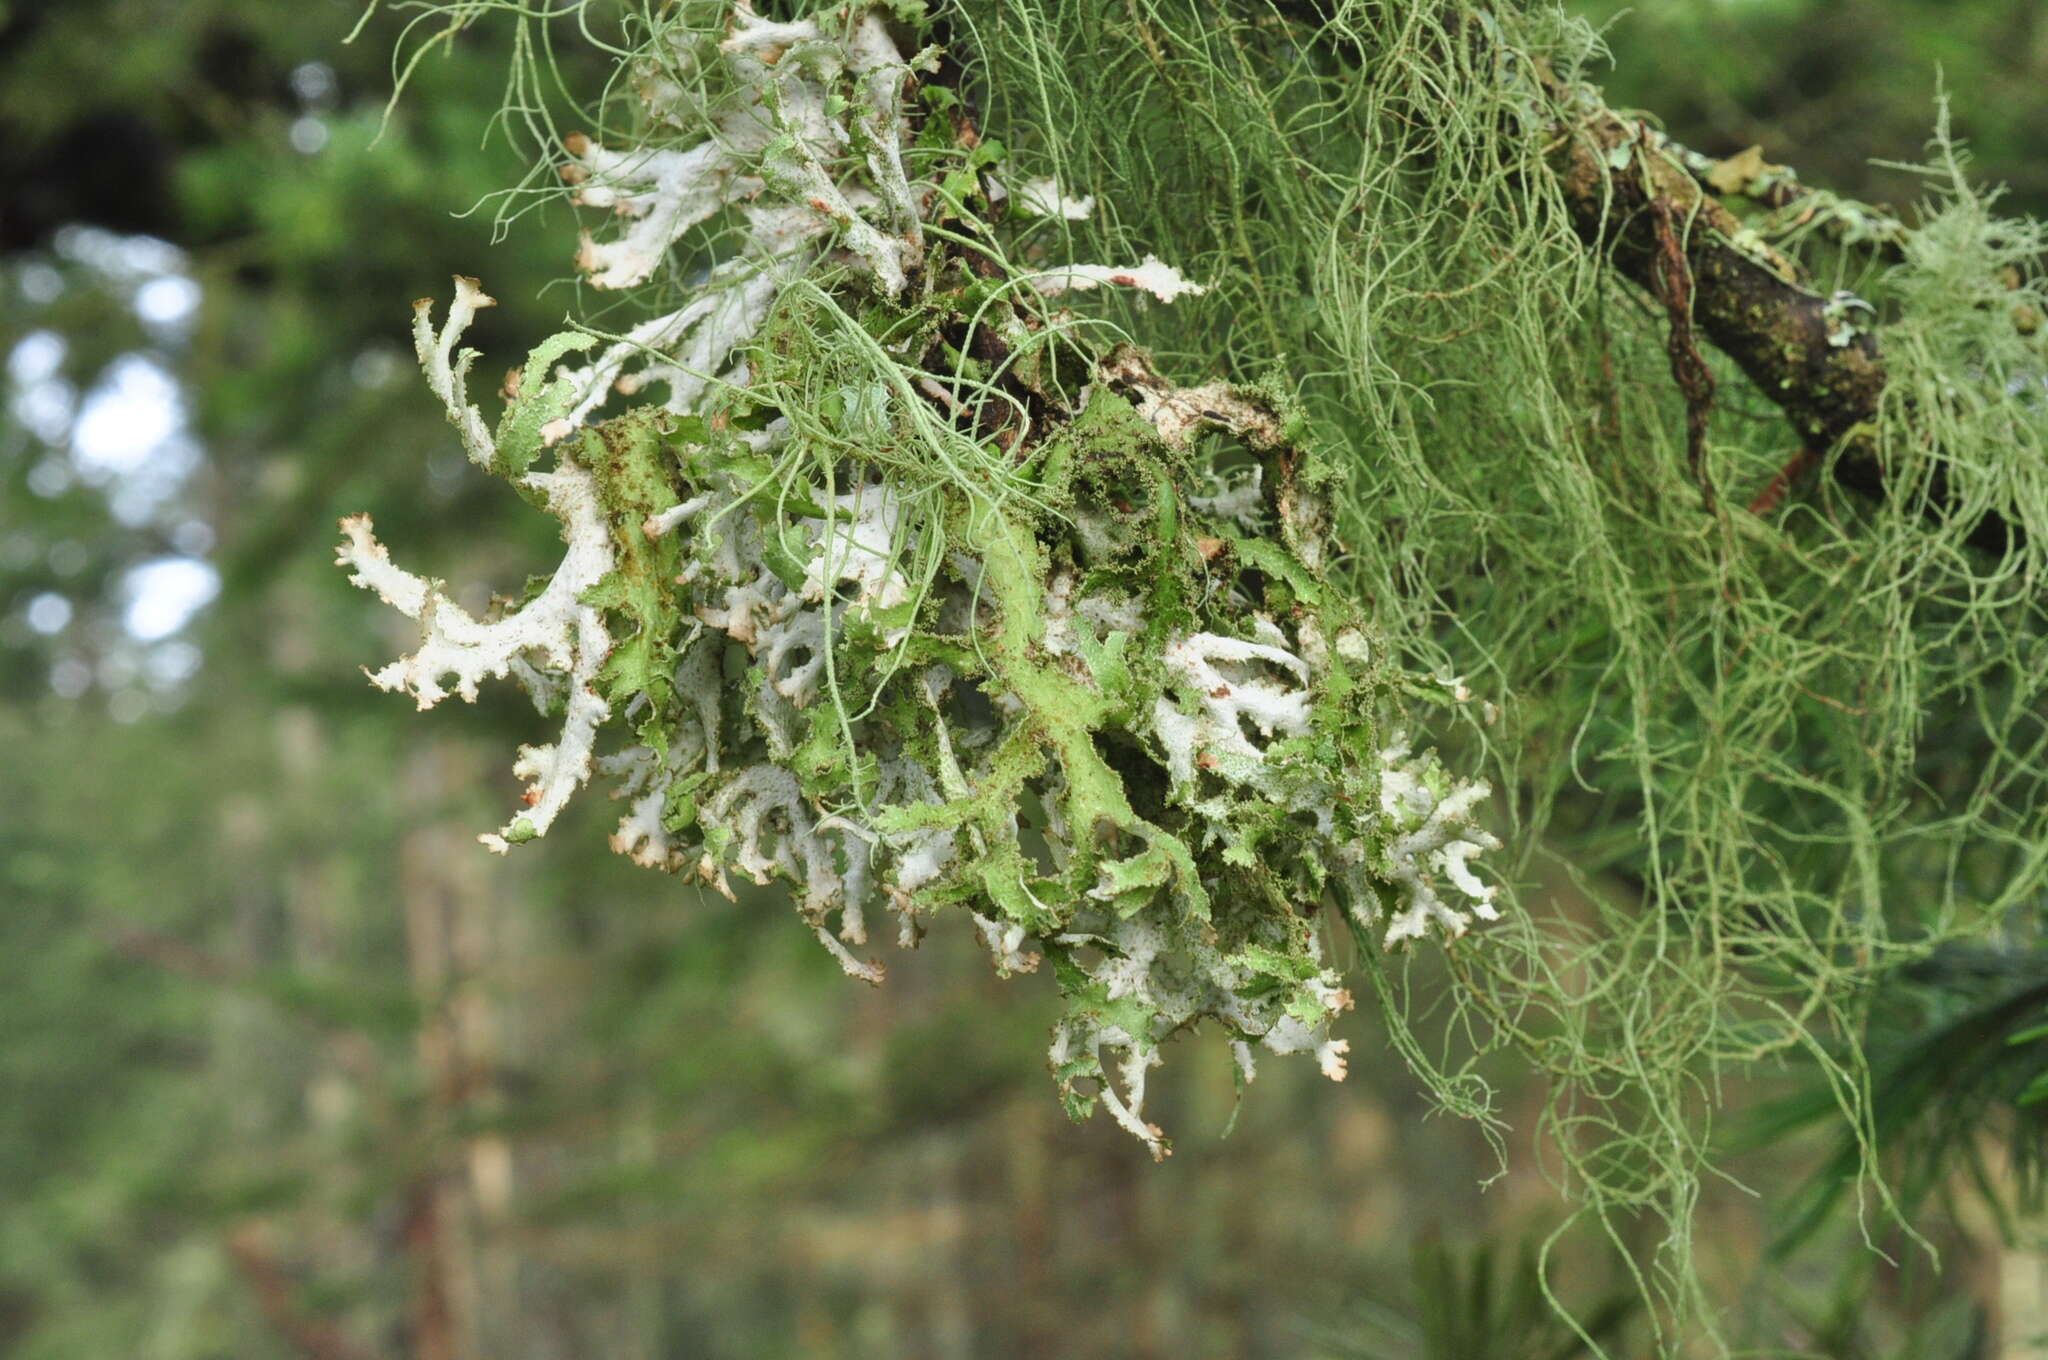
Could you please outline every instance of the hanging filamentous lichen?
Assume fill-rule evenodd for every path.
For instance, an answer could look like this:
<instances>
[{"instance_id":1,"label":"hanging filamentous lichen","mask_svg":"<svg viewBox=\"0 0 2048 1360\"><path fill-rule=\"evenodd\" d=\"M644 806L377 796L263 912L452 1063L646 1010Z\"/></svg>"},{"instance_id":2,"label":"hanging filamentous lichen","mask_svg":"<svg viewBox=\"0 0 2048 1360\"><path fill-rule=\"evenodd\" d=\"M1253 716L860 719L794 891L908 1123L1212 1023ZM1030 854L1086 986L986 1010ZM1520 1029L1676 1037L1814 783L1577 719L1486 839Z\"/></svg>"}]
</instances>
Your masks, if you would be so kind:
<instances>
[{"instance_id":1,"label":"hanging filamentous lichen","mask_svg":"<svg viewBox=\"0 0 2048 1360\"><path fill-rule=\"evenodd\" d=\"M585 239L578 262L598 288L643 283L687 232L718 219L723 250L679 307L606 344L572 331L534 350L495 429L468 400L464 330L489 297L465 278L440 329L417 304L418 356L471 457L561 521L568 549L553 577L481 622L390 560L365 515L343 520L342 565L423 627L420 649L371 676L428 706L490 678L516 678L562 726L556 741L520 751L526 807L484 842L497 852L545 833L575 788L602 772L626 806L612 846L642 864L704 879L786 884L802 917L850 975L880 983L883 965L860 952L885 914L907 946L939 915L965 917L1005 975L1051 962L1065 1005L1050 1051L1061 1093L1076 1118L1099 1102L1159 1156L1168 1144L1143 1113L1146 1077L1170 1035L1214 1020L1249 1077L1255 1048L1308 1054L1341 1079L1347 1046L1329 1027L1352 1002L1317 941L1325 904L1387 945L1497 914L1472 860L1498 843L1473 820L1487 786L1453 777L1399 727L1397 699L1414 686L1326 571L1332 543L1313 440L1278 391L1175 385L1109 328L1047 302L1088 288L1134 289L1165 303L1201 287L1156 258L1126 268L1013 254L1013 222L1085 219L1094 204L1042 179L1004 187L1001 147L980 137L934 51L904 53L881 13L850 5L795 23L766 22L739 6L722 33L681 32L637 73L650 125L705 129L695 146L612 150L572 137L567 175L580 201L619 214L611 240Z\"/></svg>"}]
</instances>

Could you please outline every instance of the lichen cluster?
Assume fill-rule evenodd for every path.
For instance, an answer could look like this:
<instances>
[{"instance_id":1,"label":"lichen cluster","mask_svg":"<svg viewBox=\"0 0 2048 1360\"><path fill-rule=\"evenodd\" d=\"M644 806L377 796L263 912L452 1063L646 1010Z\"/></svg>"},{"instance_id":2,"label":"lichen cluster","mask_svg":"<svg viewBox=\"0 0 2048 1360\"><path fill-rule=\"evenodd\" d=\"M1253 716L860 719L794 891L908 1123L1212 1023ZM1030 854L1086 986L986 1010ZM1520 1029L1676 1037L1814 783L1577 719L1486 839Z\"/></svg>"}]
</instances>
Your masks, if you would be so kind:
<instances>
[{"instance_id":1,"label":"lichen cluster","mask_svg":"<svg viewBox=\"0 0 2048 1360\"><path fill-rule=\"evenodd\" d=\"M482 622L391 561L363 515L343 521L342 565L423 627L421 648L371 676L428 706L494 677L516 678L562 726L558 739L520 752L526 807L486 842L496 852L545 833L576 786L603 772L626 805L611 844L637 862L710 882L785 883L802 917L850 975L880 983L883 964L861 952L883 914L908 946L940 915L965 916L1004 975L1051 963L1065 1004L1050 1050L1061 1093L1076 1118L1100 1103L1159 1156L1168 1145L1143 1112L1146 1077L1166 1039L1207 1019L1221 1026L1246 1077L1254 1049L1313 1053L1326 1075L1342 1078L1347 1045L1329 1027L1352 1002L1317 939L1326 906L1386 945L1497 914L1472 859L1498 842L1473 821L1486 785L1454 778L1396 726L1405 677L1356 606L1325 577L1331 544L1312 436L1271 391L1171 384L1145 355L1043 299L1100 285L1143 289L1164 302L1198 287L1155 259L1127 268L1006 257L1005 217L1085 218L1094 205L1044 181L1003 189L1000 161L960 118L909 112L953 108L928 56L902 58L878 15L850 6L801 24L767 24L739 9L725 38L678 54L729 76L702 147L635 155L576 141L570 177L585 201L622 209L615 241L585 242L580 261L600 286L643 278L696 223L737 208L746 222L685 304L576 368L563 361L597 343L574 332L535 349L495 429L469 401L462 332L487 297L466 279L440 329L418 305L417 352L472 457L561 521L568 550L554 575ZM647 80L655 115L676 118L681 85ZM592 419L614 390L633 398L621 413Z\"/></svg>"}]
</instances>

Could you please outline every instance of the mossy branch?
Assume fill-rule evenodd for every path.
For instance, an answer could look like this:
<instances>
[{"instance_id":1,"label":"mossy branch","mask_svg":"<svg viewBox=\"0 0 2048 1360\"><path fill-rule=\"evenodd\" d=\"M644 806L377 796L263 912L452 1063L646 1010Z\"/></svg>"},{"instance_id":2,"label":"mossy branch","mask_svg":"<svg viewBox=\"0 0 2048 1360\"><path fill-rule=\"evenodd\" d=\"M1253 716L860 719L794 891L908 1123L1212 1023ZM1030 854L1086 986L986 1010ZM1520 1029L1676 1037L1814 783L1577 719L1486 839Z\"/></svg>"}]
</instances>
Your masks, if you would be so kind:
<instances>
[{"instance_id":1,"label":"mossy branch","mask_svg":"<svg viewBox=\"0 0 2048 1360\"><path fill-rule=\"evenodd\" d=\"M1731 212L1712 192L1740 193L1779 208L1821 194L1750 153L1716 162L1675 143L1648 124L1609 109L1595 87L1565 79L1539 57L1535 72L1553 119L1545 130L1551 165L1580 238L1627 278L1670 307L1680 292L1687 319L1784 413L1801 441L1801 451L1752 504L1761 513L1781 501L1793 478L1832 454L1834 476L1844 486L1875 499L1887 496L1889 477L1877 430L1888 376L1871 306L1849 292L1825 296L1814 290L1797 262L1775 249ZM2019 531L2004 516L1987 512L1969 529L1969 542L1996 553L2011 549ZM1287 19L1323 27L1333 17L1327 0L1271 0L1273 9ZM1867 236L1895 253L1907 231L1895 218L1868 212ZM1938 468L1928 478L1927 512L1945 519L1956 502ZM1686 286L1674 291L1665 239L1674 224L1680 226ZM1700 458L1702 404L1681 375L1687 390L1695 462ZM1332 49L1342 52L1352 45L1338 25L1323 28ZM1673 346L1675 371L1684 371L1685 338Z\"/></svg>"},{"instance_id":2,"label":"mossy branch","mask_svg":"<svg viewBox=\"0 0 2048 1360\"><path fill-rule=\"evenodd\" d=\"M1560 118L1552 163L1576 228L1587 244L1629 279L1660 299L1666 295L1661 234L1665 224L1682 224L1681 246L1689 278L1692 323L1782 411L1806 449L1816 456L1834 453L1833 472L1842 485L1875 498L1887 494L1887 472L1876 432L1888 377L1877 330L1858 321L1875 311L1852 294L1822 295L1810 287L1798 265L1750 232L1643 123L1608 110L1587 87L1572 87L1545 71L1543 80ZM1980 547L2002 551L2010 545L2014 530L2000 517L1990 514L1973 527L1969 538ZM1930 515L1948 514L1950 498L1937 471L1928 501Z\"/></svg>"}]
</instances>

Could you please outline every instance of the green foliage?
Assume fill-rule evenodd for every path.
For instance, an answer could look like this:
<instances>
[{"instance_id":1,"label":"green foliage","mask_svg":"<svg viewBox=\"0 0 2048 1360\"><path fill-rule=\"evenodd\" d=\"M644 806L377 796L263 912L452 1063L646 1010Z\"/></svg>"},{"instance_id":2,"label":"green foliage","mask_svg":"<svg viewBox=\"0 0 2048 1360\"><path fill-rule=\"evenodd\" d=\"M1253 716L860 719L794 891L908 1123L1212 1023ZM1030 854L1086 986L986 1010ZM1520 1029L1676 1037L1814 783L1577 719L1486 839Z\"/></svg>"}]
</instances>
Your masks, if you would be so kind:
<instances>
[{"instance_id":1,"label":"green foliage","mask_svg":"<svg viewBox=\"0 0 2048 1360\"><path fill-rule=\"evenodd\" d=\"M1510 1251L1505 1245L1487 1242L1463 1249L1427 1236L1411 1248L1411 1295L1398 1306L1378 1299L1354 1306L1355 1323L1328 1337L1328 1354L1384 1360L1461 1360L1479 1355L1504 1360L1570 1360L1602 1354L1602 1347L1618 1344L1641 1305L1640 1296L1629 1290L1614 1291L1568 1321L1559 1314L1544 1286L1537 1243L1526 1240Z\"/></svg>"},{"instance_id":2,"label":"green foliage","mask_svg":"<svg viewBox=\"0 0 2048 1360\"><path fill-rule=\"evenodd\" d=\"M2043 1142L2040 1103L2048 1093L2048 1068L2039 1042L2048 1032L2038 1021L2048 1000L2048 984L2038 952L2008 951L1953 944L1906 968L1887 985L1861 1039L1869 1066L1872 1144L1881 1150L1904 1212L1915 1216L1929 1198L1950 1199L1958 1188L1974 1191L2005 1233L2041 1203ZM1834 1209L1857 1189L1864 1148L1853 1138L1837 1136L1827 1159L1788 1199L1775 1251L1782 1257L1809 1243ZM1829 1127L1837 1105L1832 1093L1821 1088L1797 1092L1758 1108L1729 1142L1732 1148L1769 1146L1804 1130ZM2005 1164L1995 1172L1986 1158L2001 1153Z\"/></svg>"}]
</instances>

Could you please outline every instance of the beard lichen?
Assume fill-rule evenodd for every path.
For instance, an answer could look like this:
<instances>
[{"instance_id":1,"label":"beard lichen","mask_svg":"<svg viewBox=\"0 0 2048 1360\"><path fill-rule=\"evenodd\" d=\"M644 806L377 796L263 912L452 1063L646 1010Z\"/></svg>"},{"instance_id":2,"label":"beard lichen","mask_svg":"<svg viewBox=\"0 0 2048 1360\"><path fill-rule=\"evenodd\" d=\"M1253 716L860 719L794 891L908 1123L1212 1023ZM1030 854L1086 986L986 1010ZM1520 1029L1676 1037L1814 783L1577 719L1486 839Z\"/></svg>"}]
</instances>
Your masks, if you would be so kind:
<instances>
[{"instance_id":1,"label":"beard lichen","mask_svg":"<svg viewBox=\"0 0 2048 1360\"><path fill-rule=\"evenodd\" d=\"M468 400L461 332L486 297L466 279L440 332L419 306L418 355L471 456L562 521L568 551L555 575L484 623L390 561L365 515L345 520L340 563L424 628L420 650L371 676L422 704L510 675L563 724L557 741L520 752L526 808L484 842L496 852L543 834L575 787L602 771L626 806L611 845L641 864L695 877L730 895L733 877L786 886L807 924L848 974L879 984L884 966L863 952L879 915L911 946L935 917L966 916L1004 975L1051 965L1064 1003L1050 1052L1063 1102L1077 1119L1100 1104L1159 1157L1169 1144L1144 1115L1146 1077L1165 1040L1208 1019L1224 1029L1245 1078L1256 1048L1313 1055L1327 1076L1343 1077L1347 1044L1330 1030L1352 1001L1318 941L1324 908L1386 946L1497 914L1472 859L1499 844L1473 820L1487 786L1454 777L1399 727L1400 699L1414 688L1353 599L1326 579L1334 548L1312 433L1277 390L1176 386L1108 328L1045 306L1046 295L1109 284L1169 300L1196 287L1156 259L1130 268L1010 260L1004 198L1088 211L1053 185L1005 195L1000 150L977 135L928 57L901 58L877 15L849 6L801 23L766 25L741 8L722 42L700 37L686 56L733 79L702 150L633 156L571 143L578 192L626 209L616 249L585 243L581 259L600 284L647 273L670 242L730 200L750 225L685 306L578 370L557 366L594 337L559 335L535 350L494 433ZM653 378L671 397L589 421L612 390L635 396ZM648 79L655 116L674 118L679 85Z\"/></svg>"}]
</instances>

